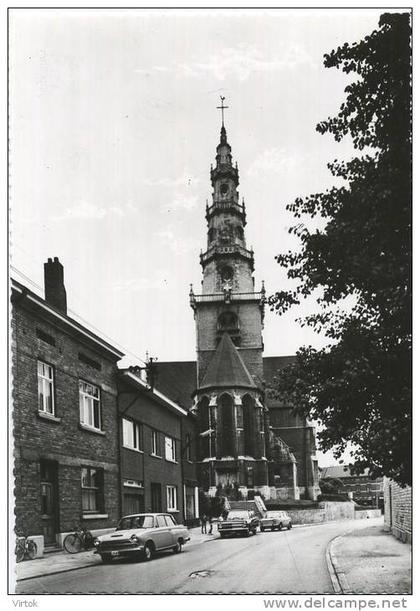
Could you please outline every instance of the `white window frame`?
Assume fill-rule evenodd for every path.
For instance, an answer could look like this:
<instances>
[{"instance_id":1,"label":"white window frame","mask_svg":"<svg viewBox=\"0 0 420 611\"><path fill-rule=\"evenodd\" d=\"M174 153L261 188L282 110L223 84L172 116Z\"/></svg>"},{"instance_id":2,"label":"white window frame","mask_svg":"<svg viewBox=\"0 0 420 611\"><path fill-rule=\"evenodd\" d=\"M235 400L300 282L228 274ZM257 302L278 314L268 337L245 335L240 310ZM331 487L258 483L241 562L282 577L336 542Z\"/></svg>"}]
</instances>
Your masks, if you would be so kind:
<instances>
[{"instance_id":1,"label":"white window frame","mask_svg":"<svg viewBox=\"0 0 420 611\"><path fill-rule=\"evenodd\" d=\"M54 367L41 360L38 360L37 370L38 380L38 410L43 413L47 414L51 416L55 416L54 386ZM48 409L48 398L51 398L50 409ZM49 390L49 396L45 393L47 387Z\"/></svg>"},{"instance_id":2,"label":"white window frame","mask_svg":"<svg viewBox=\"0 0 420 611\"><path fill-rule=\"evenodd\" d=\"M167 511L178 511L177 494L177 486L169 485L167 487L166 485L167 501Z\"/></svg>"},{"instance_id":3,"label":"white window frame","mask_svg":"<svg viewBox=\"0 0 420 611\"><path fill-rule=\"evenodd\" d=\"M159 442L158 431L152 428L151 433L151 454L154 456L160 457L159 450Z\"/></svg>"},{"instance_id":4,"label":"white window frame","mask_svg":"<svg viewBox=\"0 0 420 611\"><path fill-rule=\"evenodd\" d=\"M141 427L140 424L132 420L123 417L122 420L123 446L126 448L134 450L141 452L142 450Z\"/></svg>"},{"instance_id":5,"label":"white window frame","mask_svg":"<svg viewBox=\"0 0 420 611\"><path fill-rule=\"evenodd\" d=\"M169 436L165 436L165 459L168 461L173 462L177 462L176 459L176 440L173 438Z\"/></svg>"},{"instance_id":6,"label":"white window frame","mask_svg":"<svg viewBox=\"0 0 420 611\"><path fill-rule=\"evenodd\" d=\"M83 514L99 514L103 508L102 507L104 500L104 477L103 470L95 467L86 466L82 466L81 471L82 508ZM93 477L94 473L97 477L96 483ZM82 506L87 504L89 507ZM84 480L86 477L87 483Z\"/></svg>"},{"instance_id":7,"label":"white window frame","mask_svg":"<svg viewBox=\"0 0 420 611\"><path fill-rule=\"evenodd\" d=\"M83 426L100 431L102 430L101 405L101 396L99 387L82 379L79 379L79 395L80 417L80 421ZM97 411L99 426L95 426L95 408ZM97 392L97 396L95 395L95 391Z\"/></svg>"}]
</instances>

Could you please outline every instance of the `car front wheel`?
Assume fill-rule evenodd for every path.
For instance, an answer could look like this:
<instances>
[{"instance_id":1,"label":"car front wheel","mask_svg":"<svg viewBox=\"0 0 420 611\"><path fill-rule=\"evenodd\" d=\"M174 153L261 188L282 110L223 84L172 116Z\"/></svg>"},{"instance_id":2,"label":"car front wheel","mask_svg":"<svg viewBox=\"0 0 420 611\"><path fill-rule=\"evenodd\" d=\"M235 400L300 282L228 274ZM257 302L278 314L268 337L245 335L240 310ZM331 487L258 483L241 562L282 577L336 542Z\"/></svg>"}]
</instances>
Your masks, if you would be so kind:
<instances>
[{"instance_id":1,"label":"car front wheel","mask_svg":"<svg viewBox=\"0 0 420 611\"><path fill-rule=\"evenodd\" d=\"M292 523L291 522L289 523L287 528L290 530L292 527Z\"/></svg>"},{"instance_id":2,"label":"car front wheel","mask_svg":"<svg viewBox=\"0 0 420 611\"><path fill-rule=\"evenodd\" d=\"M102 554L101 557L102 561L104 564L108 564L112 562L111 556L108 554Z\"/></svg>"},{"instance_id":3,"label":"car front wheel","mask_svg":"<svg viewBox=\"0 0 420 611\"><path fill-rule=\"evenodd\" d=\"M150 544L146 544L144 548L143 555L143 559L146 561L150 561L152 558L153 554L153 550L151 545Z\"/></svg>"}]
</instances>

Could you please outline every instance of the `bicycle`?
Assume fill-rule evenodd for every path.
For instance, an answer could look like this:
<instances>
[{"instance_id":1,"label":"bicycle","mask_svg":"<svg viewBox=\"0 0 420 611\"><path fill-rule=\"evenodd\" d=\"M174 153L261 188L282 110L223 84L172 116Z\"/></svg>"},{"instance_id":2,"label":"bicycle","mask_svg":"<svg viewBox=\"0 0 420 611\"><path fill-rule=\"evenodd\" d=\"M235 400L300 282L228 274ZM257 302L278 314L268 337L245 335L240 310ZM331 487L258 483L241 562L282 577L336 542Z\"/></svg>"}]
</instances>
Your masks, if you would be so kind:
<instances>
[{"instance_id":1,"label":"bicycle","mask_svg":"<svg viewBox=\"0 0 420 611\"><path fill-rule=\"evenodd\" d=\"M75 526L75 532L69 534L64 538L63 545L65 551L72 554L77 553L83 550L87 550L93 548L95 539L91 533L87 528L82 526L79 527Z\"/></svg>"},{"instance_id":2,"label":"bicycle","mask_svg":"<svg viewBox=\"0 0 420 611\"><path fill-rule=\"evenodd\" d=\"M32 560L36 557L37 553L37 546L35 542L31 539L25 536L17 537L15 552L16 558L16 562L20 562L27 558Z\"/></svg>"}]
</instances>

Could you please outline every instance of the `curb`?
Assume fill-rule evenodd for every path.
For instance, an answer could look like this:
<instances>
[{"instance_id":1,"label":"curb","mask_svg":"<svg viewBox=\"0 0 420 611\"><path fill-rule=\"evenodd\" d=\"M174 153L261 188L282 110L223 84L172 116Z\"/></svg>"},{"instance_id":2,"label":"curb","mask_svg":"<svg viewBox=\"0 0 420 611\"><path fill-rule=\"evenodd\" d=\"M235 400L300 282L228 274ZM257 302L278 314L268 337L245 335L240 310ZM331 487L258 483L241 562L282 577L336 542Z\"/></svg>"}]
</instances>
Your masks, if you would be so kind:
<instances>
[{"instance_id":1,"label":"curb","mask_svg":"<svg viewBox=\"0 0 420 611\"><path fill-rule=\"evenodd\" d=\"M92 563L80 565L72 567L49 571L48 573L41 573L31 576L24 577L20 578L16 578L16 583L21 583L21 582L39 578L46 577L53 575L70 572L82 569L91 567L92 566L99 565L99 563L95 563L91 562Z\"/></svg>"},{"instance_id":2,"label":"curb","mask_svg":"<svg viewBox=\"0 0 420 611\"><path fill-rule=\"evenodd\" d=\"M342 538L353 531L347 531L349 532L337 536L330 541L327 547L326 554L326 560L331 580L335 594L340 594L347 595L352 594L347 579L346 575L339 562L335 553L335 548Z\"/></svg>"}]
</instances>

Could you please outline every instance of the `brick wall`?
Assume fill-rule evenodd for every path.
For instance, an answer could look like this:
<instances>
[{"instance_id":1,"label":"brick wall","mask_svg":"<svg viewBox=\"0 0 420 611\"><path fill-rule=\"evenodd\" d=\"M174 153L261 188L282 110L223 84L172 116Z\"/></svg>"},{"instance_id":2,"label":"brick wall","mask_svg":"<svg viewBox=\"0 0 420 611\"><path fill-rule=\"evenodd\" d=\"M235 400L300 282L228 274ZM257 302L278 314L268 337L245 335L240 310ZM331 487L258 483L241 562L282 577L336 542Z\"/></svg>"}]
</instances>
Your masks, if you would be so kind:
<instances>
[{"instance_id":1,"label":"brick wall","mask_svg":"<svg viewBox=\"0 0 420 611\"><path fill-rule=\"evenodd\" d=\"M103 470L103 506L100 514L107 517L89 520L88 528L105 528L114 525L119 515L118 455L116 396L116 360L99 349L95 344L46 318L42 312L33 310L23 302L14 306L12 316L12 401L13 405L15 498L16 528L27 534L37 535L45 532L46 519L41 514L41 480L40 461L48 461L54 465L55 533L70 531L82 518L81 467L86 466ZM100 387L102 434L81 428L80 423L79 392L79 378ZM38 359L54 367L55 419L42 417L38 410ZM92 360L95 366L82 361L79 357L80 352ZM46 334L53 339L53 345L41 338Z\"/></svg>"},{"instance_id":2,"label":"brick wall","mask_svg":"<svg viewBox=\"0 0 420 611\"><path fill-rule=\"evenodd\" d=\"M388 478L384 478L384 520L385 530L391 531L393 535L404 542L411 542L412 536L412 489L408 486L403 488Z\"/></svg>"},{"instance_id":3,"label":"brick wall","mask_svg":"<svg viewBox=\"0 0 420 611\"><path fill-rule=\"evenodd\" d=\"M182 522L183 516L183 477L181 455L182 448L181 441L181 419L186 417L177 414L160 404L154 399L152 394L146 394L133 388L125 381L121 380L119 383L120 399L119 411L127 417L142 425L142 451L138 452L130 449L122 448L121 476L122 480L122 494L135 493L135 489L128 489L124 484L124 480L129 479L139 480L143 482L144 511L152 511L152 483L161 485L162 511L167 511L167 486L177 486L177 511L172 514L178 522ZM165 435L175 439L176 445L176 463L165 459ZM152 431L156 431L158 439L159 451L157 456L152 455L151 437ZM121 446L123 440L121 430Z\"/></svg>"}]
</instances>

